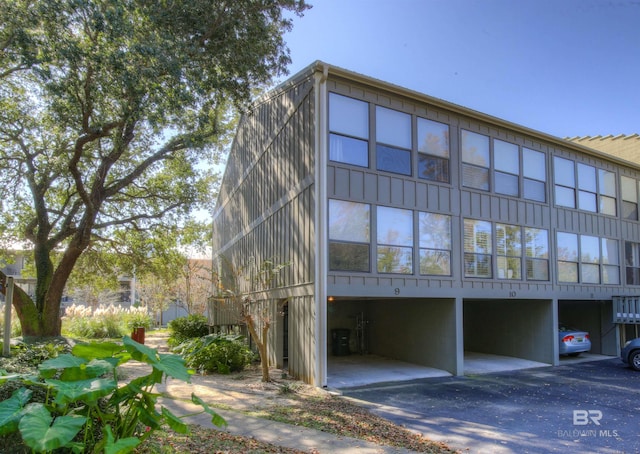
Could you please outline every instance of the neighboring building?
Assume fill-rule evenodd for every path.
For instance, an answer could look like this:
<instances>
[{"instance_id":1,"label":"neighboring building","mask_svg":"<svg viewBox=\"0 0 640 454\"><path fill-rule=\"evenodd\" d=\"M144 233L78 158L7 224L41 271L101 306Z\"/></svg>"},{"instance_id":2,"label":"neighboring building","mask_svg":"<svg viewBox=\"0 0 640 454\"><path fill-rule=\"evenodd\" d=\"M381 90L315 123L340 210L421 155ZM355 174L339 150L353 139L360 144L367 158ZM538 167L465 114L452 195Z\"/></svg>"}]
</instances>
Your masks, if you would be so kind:
<instances>
[{"instance_id":1,"label":"neighboring building","mask_svg":"<svg viewBox=\"0 0 640 454\"><path fill-rule=\"evenodd\" d=\"M631 134L633 135L601 136L591 136L567 138L567 140L613 155L634 163L640 163L640 134Z\"/></svg>"},{"instance_id":2,"label":"neighboring building","mask_svg":"<svg viewBox=\"0 0 640 454\"><path fill-rule=\"evenodd\" d=\"M637 331L640 312L640 224L638 216L640 166L593 149L431 97L317 61L255 102L240 121L221 187L214 219L214 259L222 276L227 262L253 276L265 260L292 264L281 270L277 284L270 291L258 287L250 276L241 289L270 312L272 365L286 366L290 374L318 386L328 386L332 356L364 351L464 375L465 351L492 353L558 365L558 321L590 331L594 353L617 355L621 339ZM214 303L210 312L215 325L230 324L234 307Z\"/></svg>"}]
</instances>

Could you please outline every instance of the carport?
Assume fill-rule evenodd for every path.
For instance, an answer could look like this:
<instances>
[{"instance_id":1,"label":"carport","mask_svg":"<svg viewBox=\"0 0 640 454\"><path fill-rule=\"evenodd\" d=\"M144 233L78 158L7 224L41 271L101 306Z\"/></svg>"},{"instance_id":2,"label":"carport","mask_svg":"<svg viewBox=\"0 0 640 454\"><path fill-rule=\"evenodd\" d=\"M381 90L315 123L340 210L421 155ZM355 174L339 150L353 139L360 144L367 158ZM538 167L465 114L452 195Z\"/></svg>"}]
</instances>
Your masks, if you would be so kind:
<instances>
[{"instance_id":1,"label":"carport","mask_svg":"<svg viewBox=\"0 0 640 454\"><path fill-rule=\"evenodd\" d=\"M554 343L555 339L554 322L554 306L552 300L481 300L465 299L463 303L463 328L465 359L479 356L480 361L483 355L496 355L508 358L517 358L529 361L546 364L554 364Z\"/></svg>"},{"instance_id":2,"label":"carport","mask_svg":"<svg viewBox=\"0 0 640 454\"><path fill-rule=\"evenodd\" d=\"M454 299L427 299L423 298L391 299L344 299L337 298L327 302L328 376L342 375L345 367L361 367L368 363L367 370L371 373L376 368L387 369L391 368L402 369L402 363L418 366L419 373L446 375L456 374L457 337L456 332L456 304ZM393 365L388 361L399 361Z\"/></svg>"},{"instance_id":3,"label":"carport","mask_svg":"<svg viewBox=\"0 0 640 454\"><path fill-rule=\"evenodd\" d=\"M580 300L558 300L558 321L568 326L581 330L589 332L592 346L590 353L614 356L619 355L618 346L616 325L613 321L613 306L611 300L598 300L594 301Z\"/></svg>"}]
</instances>

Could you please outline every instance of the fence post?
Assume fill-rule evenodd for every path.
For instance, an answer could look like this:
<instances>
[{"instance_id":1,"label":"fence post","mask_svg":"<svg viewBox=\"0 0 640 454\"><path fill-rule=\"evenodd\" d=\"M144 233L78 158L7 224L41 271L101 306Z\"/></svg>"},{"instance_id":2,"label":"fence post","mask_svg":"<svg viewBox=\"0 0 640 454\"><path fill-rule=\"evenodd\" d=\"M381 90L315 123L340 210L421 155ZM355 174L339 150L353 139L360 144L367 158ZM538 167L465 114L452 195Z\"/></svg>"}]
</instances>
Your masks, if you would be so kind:
<instances>
[{"instance_id":1,"label":"fence post","mask_svg":"<svg viewBox=\"0 0 640 454\"><path fill-rule=\"evenodd\" d=\"M4 326L3 351L3 356L8 357L10 356L10 349L11 327L11 313L13 297L14 285L14 277L6 277L6 283L7 287L5 295Z\"/></svg>"}]
</instances>

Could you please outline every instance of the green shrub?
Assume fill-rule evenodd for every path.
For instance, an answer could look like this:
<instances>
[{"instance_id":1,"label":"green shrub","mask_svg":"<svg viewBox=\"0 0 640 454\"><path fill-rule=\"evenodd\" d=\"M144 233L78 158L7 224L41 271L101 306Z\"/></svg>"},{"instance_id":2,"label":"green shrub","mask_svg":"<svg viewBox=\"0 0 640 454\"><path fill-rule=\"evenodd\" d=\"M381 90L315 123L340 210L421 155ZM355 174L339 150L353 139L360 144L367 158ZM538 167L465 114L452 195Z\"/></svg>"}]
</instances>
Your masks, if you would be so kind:
<instances>
[{"instance_id":1,"label":"green shrub","mask_svg":"<svg viewBox=\"0 0 640 454\"><path fill-rule=\"evenodd\" d=\"M89 307L75 304L66 309L65 315L62 320L63 324L63 331L71 336L92 339L119 338L131 332L125 327L125 320L128 314L127 310L120 306L106 305L101 305L95 310Z\"/></svg>"},{"instance_id":2,"label":"green shrub","mask_svg":"<svg viewBox=\"0 0 640 454\"><path fill-rule=\"evenodd\" d=\"M169 322L168 326L170 333L168 341L168 345L171 347L175 347L190 339L199 338L209 334L208 318L203 315L197 314L192 314L187 316L177 318Z\"/></svg>"},{"instance_id":3,"label":"green shrub","mask_svg":"<svg viewBox=\"0 0 640 454\"><path fill-rule=\"evenodd\" d=\"M166 424L177 433L189 433L188 426L164 406L158 412L156 405L159 395L153 392L154 386L169 376L189 382L190 375L182 359L174 355L160 354L155 350L140 344L125 336L122 341L124 345L108 342L74 345L71 354L63 354L45 361L38 366L38 376L32 373L7 375L0 370L0 384L7 382L20 382L22 387L15 386L11 396L0 401L0 434L3 443L19 432L23 443L35 453L54 452L88 452L129 453L156 430ZM123 385L119 381L119 366L131 360L139 361L151 366L151 373ZM223 426L226 422L199 398L192 394L192 402L201 405L204 411L212 415L211 423ZM38 396L31 389L35 387L45 391ZM22 448L13 444L14 453Z\"/></svg>"},{"instance_id":4,"label":"green shrub","mask_svg":"<svg viewBox=\"0 0 640 454\"><path fill-rule=\"evenodd\" d=\"M244 336L221 335L208 335L203 337L187 340L174 350L183 357L187 366L195 369L202 373L216 373L226 374L243 370L248 365L255 359L255 354L247 345Z\"/></svg>"}]
</instances>

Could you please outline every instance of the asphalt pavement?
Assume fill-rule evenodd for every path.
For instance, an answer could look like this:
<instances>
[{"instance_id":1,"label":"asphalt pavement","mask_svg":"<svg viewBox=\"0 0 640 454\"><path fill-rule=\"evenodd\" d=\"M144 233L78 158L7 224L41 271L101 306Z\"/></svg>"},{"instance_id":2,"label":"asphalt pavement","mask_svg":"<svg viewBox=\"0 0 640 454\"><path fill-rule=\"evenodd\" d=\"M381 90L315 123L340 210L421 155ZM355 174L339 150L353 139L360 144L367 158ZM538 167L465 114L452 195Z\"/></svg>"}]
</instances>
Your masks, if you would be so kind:
<instances>
[{"instance_id":1,"label":"asphalt pavement","mask_svg":"<svg viewBox=\"0 0 640 454\"><path fill-rule=\"evenodd\" d=\"M616 358L559 366L458 377L444 377L364 386L342 389L342 394L368 406L376 413L396 423L423 434L432 440L445 442L451 447L470 454L499 453L593 453L604 454L640 452L640 372L633 371Z\"/></svg>"}]
</instances>

